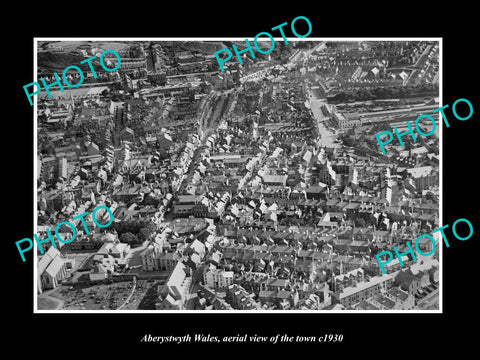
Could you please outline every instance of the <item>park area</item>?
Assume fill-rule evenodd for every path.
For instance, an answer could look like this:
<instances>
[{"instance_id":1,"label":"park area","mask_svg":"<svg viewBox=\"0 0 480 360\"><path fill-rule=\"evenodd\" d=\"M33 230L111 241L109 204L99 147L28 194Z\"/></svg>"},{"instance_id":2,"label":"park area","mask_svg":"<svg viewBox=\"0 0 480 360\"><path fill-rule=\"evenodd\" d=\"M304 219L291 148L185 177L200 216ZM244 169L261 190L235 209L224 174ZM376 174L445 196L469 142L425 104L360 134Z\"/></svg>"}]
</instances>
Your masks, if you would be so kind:
<instances>
[{"instance_id":1,"label":"park area","mask_svg":"<svg viewBox=\"0 0 480 360\"><path fill-rule=\"evenodd\" d=\"M154 309L154 305L156 298L156 286L158 283L151 280L139 280L135 282L130 281L107 284L100 284L84 287L78 286L74 287L70 286L62 286L47 294L51 298L61 299L64 303L60 310L125 310L148 309Z\"/></svg>"}]
</instances>

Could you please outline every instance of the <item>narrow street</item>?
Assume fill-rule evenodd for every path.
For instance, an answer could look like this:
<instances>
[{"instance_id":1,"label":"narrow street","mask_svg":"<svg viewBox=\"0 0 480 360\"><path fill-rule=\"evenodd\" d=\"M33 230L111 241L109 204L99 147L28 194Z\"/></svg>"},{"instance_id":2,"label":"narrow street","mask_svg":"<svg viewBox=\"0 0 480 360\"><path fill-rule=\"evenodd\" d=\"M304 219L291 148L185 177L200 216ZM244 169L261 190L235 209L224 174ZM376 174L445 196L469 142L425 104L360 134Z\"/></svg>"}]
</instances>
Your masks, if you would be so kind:
<instances>
[{"instance_id":1,"label":"narrow street","mask_svg":"<svg viewBox=\"0 0 480 360\"><path fill-rule=\"evenodd\" d=\"M322 146L333 148L337 148L341 147L340 143L336 143L334 142L337 138L331 131L326 128L326 123L329 119L322 114L321 106L326 103L326 99L317 98L312 94L310 94L310 107L312 112L314 116L317 121L318 128L321 138L321 142Z\"/></svg>"},{"instance_id":2,"label":"narrow street","mask_svg":"<svg viewBox=\"0 0 480 360\"><path fill-rule=\"evenodd\" d=\"M310 96L307 100L309 103L310 108L317 122L318 129L321 137L321 145L331 148L340 148L342 144L333 142L338 138L327 128L327 122L329 119L325 117L321 109L322 105L327 103L327 100L324 98L320 98L314 95L312 91L309 91ZM290 62L294 63L298 61L303 61L304 67L307 60L310 56L320 45L318 45L313 48L308 50L301 50Z\"/></svg>"}]
</instances>

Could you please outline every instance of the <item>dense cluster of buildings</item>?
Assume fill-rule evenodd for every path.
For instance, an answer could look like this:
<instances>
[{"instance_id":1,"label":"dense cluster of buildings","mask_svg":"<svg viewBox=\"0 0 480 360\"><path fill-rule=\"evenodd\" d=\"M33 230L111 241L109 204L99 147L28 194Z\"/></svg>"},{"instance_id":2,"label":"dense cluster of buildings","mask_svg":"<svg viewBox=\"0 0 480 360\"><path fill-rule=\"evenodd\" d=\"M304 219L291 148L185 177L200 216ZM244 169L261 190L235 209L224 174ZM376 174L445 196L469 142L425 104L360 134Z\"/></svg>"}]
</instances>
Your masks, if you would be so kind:
<instances>
[{"instance_id":1,"label":"dense cluster of buildings","mask_svg":"<svg viewBox=\"0 0 480 360\"><path fill-rule=\"evenodd\" d=\"M323 42L305 63L305 68L308 73L316 74L322 83L322 88L330 95L346 90L374 88L380 86L404 87L409 85L438 84L438 75L439 63L438 59L439 49L439 42L429 41L374 41L368 42L358 41L338 42Z\"/></svg>"},{"instance_id":2,"label":"dense cluster of buildings","mask_svg":"<svg viewBox=\"0 0 480 360\"><path fill-rule=\"evenodd\" d=\"M375 127L403 119L435 103L435 99L399 111L398 101L357 104L357 116L346 110L346 104L322 104L325 119L318 119L310 107L319 81L332 66L370 67L378 62L369 43L357 45L356 51L368 55L356 57L345 50L352 44L299 44L273 51L270 58L231 66L220 76L211 59L216 43L134 42L118 50L123 62L111 84L86 86L38 102L38 235L43 229L104 203L114 212L114 223L107 229L96 229L86 221L91 233L86 233L77 225L77 240L59 249L45 248L38 265L39 291L76 281L75 272L88 273L86 281L99 283L127 273L147 277L163 273L166 279L155 284L155 309L280 310L406 310L418 308L423 298L438 290L439 266L436 255L416 261L405 254L403 267L397 260L389 263L383 276L374 254L397 246L399 253L407 250L406 243L438 226L439 149L436 137L384 157L372 145ZM426 59L435 46L409 43L399 49L377 45L372 48L396 59L397 65L406 66ZM384 79L390 73L387 62L377 71L353 70L356 79ZM323 145L324 126L338 128L343 145L332 147ZM73 264L68 254L86 252L90 254L82 264ZM426 251L433 244L422 241L420 247ZM50 49L62 53L59 43Z\"/></svg>"}]
</instances>

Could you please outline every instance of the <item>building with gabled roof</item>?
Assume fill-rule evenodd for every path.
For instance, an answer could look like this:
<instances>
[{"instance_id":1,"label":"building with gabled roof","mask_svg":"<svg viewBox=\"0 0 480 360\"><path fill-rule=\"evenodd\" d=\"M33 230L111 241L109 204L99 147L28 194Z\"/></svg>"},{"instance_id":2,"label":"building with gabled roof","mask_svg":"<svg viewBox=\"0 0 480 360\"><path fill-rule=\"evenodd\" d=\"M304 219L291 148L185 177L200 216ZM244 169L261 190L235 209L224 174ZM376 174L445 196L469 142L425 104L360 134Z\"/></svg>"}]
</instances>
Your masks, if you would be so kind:
<instances>
[{"instance_id":1,"label":"building with gabled roof","mask_svg":"<svg viewBox=\"0 0 480 360\"><path fill-rule=\"evenodd\" d=\"M102 263L98 263L93 266L93 267L92 271L88 274L90 282L91 281L100 281L104 280L108 277L109 273L107 268Z\"/></svg>"},{"instance_id":2,"label":"building with gabled roof","mask_svg":"<svg viewBox=\"0 0 480 360\"><path fill-rule=\"evenodd\" d=\"M421 288L421 278L413 274L410 268L408 269L404 269L398 272L395 277L394 286L399 286L403 290L414 296L418 293Z\"/></svg>"},{"instance_id":3,"label":"building with gabled roof","mask_svg":"<svg viewBox=\"0 0 480 360\"><path fill-rule=\"evenodd\" d=\"M392 287L386 294L385 292L385 297L389 298L395 302L395 306L394 309L405 310L412 310L415 306L415 299L412 295L398 287Z\"/></svg>"},{"instance_id":4,"label":"building with gabled roof","mask_svg":"<svg viewBox=\"0 0 480 360\"><path fill-rule=\"evenodd\" d=\"M67 277L67 268L65 260L61 256L60 252L55 247L50 247L48 250L37 263L37 270L38 278L37 287L38 293L42 293L43 289L53 289L59 286L63 280Z\"/></svg>"},{"instance_id":5,"label":"building with gabled roof","mask_svg":"<svg viewBox=\"0 0 480 360\"><path fill-rule=\"evenodd\" d=\"M214 270L209 270L204 273L204 284L211 288L225 288L232 284L233 284L233 279L234 271L226 271L222 269L212 269Z\"/></svg>"},{"instance_id":6,"label":"building with gabled roof","mask_svg":"<svg viewBox=\"0 0 480 360\"><path fill-rule=\"evenodd\" d=\"M226 296L225 300L235 309L240 310L254 310L258 308L257 304L253 298L253 295L248 293L243 287L237 284L232 284L227 287Z\"/></svg>"},{"instance_id":7,"label":"building with gabled roof","mask_svg":"<svg viewBox=\"0 0 480 360\"><path fill-rule=\"evenodd\" d=\"M160 285L158 288L158 298L155 307L158 310L176 310L183 309L185 300L185 294L190 283L187 277L187 267L182 262L178 262L164 285Z\"/></svg>"},{"instance_id":8,"label":"building with gabled roof","mask_svg":"<svg viewBox=\"0 0 480 360\"><path fill-rule=\"evenodd\" d=\"M122 260L129 254L131 250L129 244L124 243L104 242L102 246L97 252L97 253L108 254L117 259Z\"/></svg>"},{"instance_id":9,"label":"building with gabled roof","mask_svg":"<svg viewBox=\"0 0 480 360\"><path fill-rule=\"evenodd\" d=\"M197 253L200 257L202 260L205 255L205 245L200 241L196 239L194 241L187 245L187 246L185 250L185 254L192 255L190 254Z\"/></svg>"},{"instance_id":10,"label":"building with gabled roof","mask_svg":"<svg viewBox=\"0 0 480 360\"><path fill-rule=\"evenodd\" d=\"M363 300L376 296L378 294L387 292L392 286L393 280L395 274L384 274L386 275L371 277L366 277L365 281L354 281L346 287L341 288L332 295L336 303L340 303L347 307L351 307L359 303Z\"/></svg>"}]
</instances>

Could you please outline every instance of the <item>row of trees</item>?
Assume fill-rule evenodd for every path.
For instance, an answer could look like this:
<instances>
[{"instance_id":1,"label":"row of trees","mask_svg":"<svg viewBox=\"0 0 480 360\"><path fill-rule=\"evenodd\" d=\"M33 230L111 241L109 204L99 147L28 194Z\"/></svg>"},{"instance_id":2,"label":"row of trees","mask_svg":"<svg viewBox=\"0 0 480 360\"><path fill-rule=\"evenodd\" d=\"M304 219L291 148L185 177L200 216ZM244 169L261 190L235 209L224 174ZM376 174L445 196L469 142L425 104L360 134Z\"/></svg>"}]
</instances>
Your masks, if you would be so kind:
<instances>
[{"instance_id":1,"label":"row of trees","mask_svg":"<svg viewBox=\"0 0 480 360\"><path fill-rule=\"evenodd\" d=\"M438 96L438 84L423 84L419 86L403 87L378 87L371 89L367 89L345 90L338 93L332 97L329 97L329 102L336 103L350 101L365 101L379 99L409 98L412 97Z\"/></svg>"}]
</instances>

